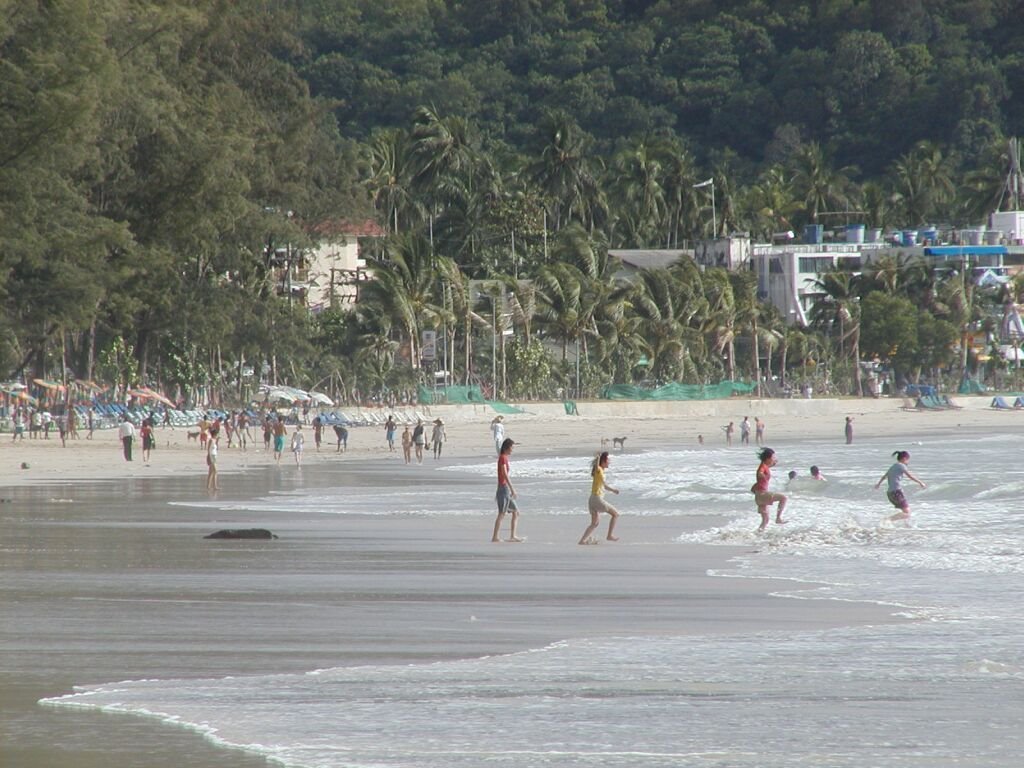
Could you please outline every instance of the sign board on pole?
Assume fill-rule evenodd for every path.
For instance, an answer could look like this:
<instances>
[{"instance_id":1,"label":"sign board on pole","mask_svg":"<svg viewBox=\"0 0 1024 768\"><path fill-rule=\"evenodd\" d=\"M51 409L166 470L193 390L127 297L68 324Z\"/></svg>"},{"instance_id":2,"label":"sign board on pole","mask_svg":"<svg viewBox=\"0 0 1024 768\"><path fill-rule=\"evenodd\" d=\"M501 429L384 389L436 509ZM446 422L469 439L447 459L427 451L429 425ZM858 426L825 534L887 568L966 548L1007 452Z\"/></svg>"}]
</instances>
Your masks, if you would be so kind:
<instances>
[{"instance_id":1,"label":"sign board on pole","mask_svg":"<svg viewBox=\"0 0 1024 768\"><path fill-rule=\"evenodd\" d=\"M421 336L421 357L423 361L432 362L436 359L436 332L432 330L423 330Z\"/></svg>"}]
</instances>

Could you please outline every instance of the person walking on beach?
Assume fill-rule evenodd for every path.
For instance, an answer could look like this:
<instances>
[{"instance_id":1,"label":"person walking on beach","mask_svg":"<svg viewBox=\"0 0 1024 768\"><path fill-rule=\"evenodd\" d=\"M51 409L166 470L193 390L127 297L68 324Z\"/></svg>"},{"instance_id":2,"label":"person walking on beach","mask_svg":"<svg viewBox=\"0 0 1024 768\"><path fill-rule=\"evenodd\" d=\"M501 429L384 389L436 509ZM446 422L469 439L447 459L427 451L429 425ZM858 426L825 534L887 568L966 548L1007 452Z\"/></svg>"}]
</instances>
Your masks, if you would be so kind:
<instances>
[{"instance_id":1,"label":"person walking on beach","mask_svg":"<svg viewBox=\"0 0 1024 768\"><path fill-rule=\"evenodd\" d=\"M323 430L323 419L319 414L313 419L312 423L314 431L314 440L316 451L319 452L321 447Z\"/></svg>"},{"instance_id":2,"label":"person walking on beach","mask_svg":"<svg viewBox=\"0 0 1024 768\"><path fill-rule=\"evenodd\" d=\"M765 424L759 417L755 416L755 441L758 447L763 446L764 438Z\"/></svg>"},{"instance_id":3,"label":"person walking on beach","mask_svg":"<svg viewBox=\"0 0 1024 768\"><path fill-rule=\"evenodd\" d=\"M891 504L900 511L886 519L890 521L908 520L910 516L909 504L902 490L902 479L905 477L915 482L923 489L927 486L912 474L907 467L911 454L907 451L897 451L892 454L897 461L885 472L875 485L876 490L883 481L888 481L887 497Z\"/></svg>"},{"instance_id":4,"label":"person walking on beach","mask_svg":"<svg viewBox=\"0 0 1024 768\"><path fill-rule=\"evenodd\" d=\"M745 416L740 425L741 439L741 445L749 445L751 427L748 416Z\"/></svg>"},{"instance_id":5,"label":"person walking on beach","mask_svg":"<svg viewBox=\"0 0 1024 768\"><path fill-rule=\"evenodd\" d=\"M271 449L273 434L273 423L269 414L265 414L263 417L263 433L264 447L267 452Z\"/></svg>"},{"instance_id":6,"label":"person walking on beach","mask_svg":"<svg viewBox=\"0 0 1024 768\"><path fill-rule=\"evenodd\" d=\"M490 427L495 445L496 451L500 454L503 443L505 439L505 430L502 415L497 415L492 421Z\"/></svg>"},{"instance_id":7,"label":"person walking on beach","mask_svg":"<svg viewBox=\"0 0 1024 768\"><path fill-rule=\"evenodd\" d=\"M395 448L395 437L397 426L393 415L390 414L385 424L386 439L390 452L394 452Z\"/></svg>"},{"instance_id":8,"label":"person walking on beach","mask_svg":"<svg viewBox=\"0 0 1024 768\"><path fill-rule=\"evenodd\" d=\"M425 428L421 419L413 430L412 439L415 449L417 464L422 464L425 444Z\"/></svg>"},{"instance_id":9,"label":"person walking on beach","mask_svg":"<svg viewBox=\"0 0 1024 768\"><path fill-rule=\"evenodd\" d=\"M132 445L135 433L134 426L125 415L119 428L119 434L122 444L124 457L126 461L132 461Z\"/></svg>"},{"instance_id":10,"label":"person walking on beach","mask_svg":"<svg viewBox=\"0 0 1024 768\"><path fill-rule=\"evenodd\" d=\"M732 439L734 432L734 424L730 421L727 426L721 428L725 431L725 437L727 446L732 446Z\"/></svg>"},{"instance_id":11,"label":"person walking on beach","mask_svg":"<svg viewBox=\"0 0 1024 768\"><path fill-rule=\"evenodd\" d=\"M12 438L12 442L19 439L24 440L25 424L24 416L22 411L19 409L15 411L14 420L14 425Z\"/></svg>"},{"instance_id":12,"label":"person walking on beach","mask_svg":"<svg viewBox=\"0 0 1024 768\"><path fill-rule=\"evenodd\" d=\"M291 447L294 457L296 466L300 466L302 458L305 437L302 431L302 425L298 424L293 434L291 442Z\"/></svg>"},{"instance_id":13,"label":"person walking on beach","mask_svg":"<svg viewBox=\"0 0 1024 768\"><path fill-rule=\"evenodd\" d=\"M208 468L207 482L206 486L208 490L215 491L219 489L217 463L218 455L218 447L219 435L214 434L208 438L206 450L206 461Z\"/></svg>"},{"instance_id":14,"label":"person walking on beach","mask_svg":"<svg viewBox=\"0 0 1024 768\"><path fill-rule=\"evenodd\" d=\"M241 411L238 416L237 424L237 428L239 439L239 444L242 451L245 452L247 448L247 444L253 440L249 430L250 422L249 416L245 411Z\"/></svg>"},{"instance_id":15,"label":"person walking on beach","mask_svg":"<svg viewBox=\"0 0 1024 768\"><path fill-rule=\"evenodd\" d=\"M517 536L517 531L519 512L516 502L516 493L510 479L510 456L515 442L510 438L505 438L501 445L497 463L497 488L496 492L497 514L493 529L492 542L500 542L499 533L500 527L506 513L511 514L510 533L509 542L519 542L523 540Z\"/></svg>"},{"instance_id":16,"label":"person walking on beach","mask_svg":"<svg viewBox=\"0 0 1024 768\"><path fill-rule=\"evenodd\" d=\"M406 424L401 440L404 459L406 464L411 464L412 446L412 435L409 426Z\"/></svg>"},{"instance_id":17,"label":"person walking on beach","mask_svg":"<svg viewBox=\"0 0 1024 768\"><path fill-rule=\"evenodd\" d=\"M279 463L283 453L286 434L286 427L283 418L278 418L275 422L273 426L274 445L273 446L275 462Z\"/></svg>"},{"instance_id":18,"label":"person walking on beach","mask_svg":"<svg viewBox=\"0 0 1024 768\"><path fill-rule=\"evenodd\" d=\"M443 449L443 445L446 440L446 434L444 422L440 417L434 421L434 426L432 432L432 437L433 453L435 460L440 459Z\"/></svg>"},{"instance_id":19,"label":"person walking on beach","mask_svg":"<svg viewBox=\"0 0 1024 768\"><path fill-rule=\"evenodd\" d=\"M754 494L758 512L761 518L761 522L757 532L763 531L768 525L770 518L769 509L772 504L777 504L775 524L786 524L782 517L788 498L782 494L770 492L771 468L777 464L777 458L774 450L766 447L761 450L758 455L760 463L756 471L756 481L750 490Z\"/></svg>"},{"instance_id":20,"label":"person walking on beach","mask_svg":"<svg viewBox=\"0 0 1024 768\"><path fill-rule=\"evenodd\" d=\"M142 444L142 456L145 463L149 463L151 456L151 452L155 444L154 431L151 419L143 419L140 429L140 436Z\"/></svg>"},{"instance_id":21,"label":"person walking on beach","mask_svg":"<svg viewBox=\"0 0 1024 768\"><path fill-rule=\"evenodd\" d=\"M604 500L604 491L606 490L618 495L619 491L606 483L605 474L610 461L608 452L601 452L593 462L591 466L592 485L588 503L588 510L591 516L591 520L577 544L583 545L599 543L597 539L592 537L593 532L600 526L600 514L604 512L610 515L609 524L606 539L611 542L619 539L613 535L619 512Z\"/></svg>"},{"instance_id":22,"label":"person walking on beach","mask_svg":"<svg viewBox=\"0 0 1024 768\"><path fill-rule=\"evenodd\" d=\"M333 428L336 434L337 444L336 452L342 452L343 450L347 452L347 442L349 433L347 427L339 424L334 426Z\"/></svg>"},{"instance_id":23,"label":"person walking on beach","mask_svg":"<svg viewBox=\"0 0 1024 768\"><path fill-rule=\"evenodd\" d=\"M847 445L852 444L853 440L853 417L847 416L845 420L845 440Z\"/></svg>"}]
</instances>

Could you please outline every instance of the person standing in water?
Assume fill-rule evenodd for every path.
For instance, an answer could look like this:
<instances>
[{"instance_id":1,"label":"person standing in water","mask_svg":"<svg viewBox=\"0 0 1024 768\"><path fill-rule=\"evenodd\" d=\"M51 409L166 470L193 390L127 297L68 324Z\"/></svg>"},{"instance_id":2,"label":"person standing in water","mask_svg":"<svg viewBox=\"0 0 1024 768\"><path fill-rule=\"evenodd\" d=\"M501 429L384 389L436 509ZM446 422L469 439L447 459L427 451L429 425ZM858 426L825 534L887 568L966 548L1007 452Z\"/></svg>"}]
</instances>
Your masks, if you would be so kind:
<instances>
[{"instance_id":1,"label":"person standing in water","mask_svg":"<svg viewBox=\"0 0 1024 768\"><path fill-rule=\"evenodd\" d=\"M291 449L293 453L296 466L300 467L304 448L304 434L302 431L302 426L301 423L297 425L291 441Z\"/></svg>"},{"instance_id":2,"label":"person standing in water","mask_svg":"<svg viewBox=\"0 0 1024 768\"><path fill-rule=\"evenodd\" d=\"M847 416L845 419L845 425L844 429L845 439L847 445L852 444L853 440L853 417Z\"/></svg>"},{"instance_id":3,"label":"person standing in water","mask_svg":"<svg viewBox=\"0 0 1024 768\"><path fill-rule=\"evenodd\" d=\"M887 519L893 521L907 520L911 517L908 503L902 489L902 478L905 477L917 483L922 488L926 488L925 484L913 475L907 467L911 454L907 451L897 451L892 454L896 461L882 476L875 485L876 490L883 481L888 481L887 498L893 506L901 510Z\"/></svg>"},{"instance_id":4,"label":"person standing in water","mask_svg":"<svg viewBox=\"0 0 1024 768\"><path fill-rule=\"evenodd\" d=\"M757 507L762 522L757 530L762 532L767 526L770 519L769 509L772 504L777 504L776 519L776 524L785 524L782 515L788 499L784 494L772 493L769 488L771 477L771 468L777 464L777 458L774 450L766 447L761 450L758 455L760 463L756 471L756 482L750 489L754 494Z\"/></svg>"},{"instance_id":5,"label":"person standing in water","mask_svg":"<svg viewBox=\"0 0 1024 768\"><path fill-rule=\"evenodd\" d=\"M213 491L219 490L217 461L218 457L218 444L219 436L215 434L207 440L206 461L208 468L207 482L206 486L208 490Z\"/></svg>"},{"instance_id":6,"label":"person standing in water","mask_svg":"<svg viewBox=\"0 0 1024 768\"><path fill-rule=\"evenodd\" d=\"M619 491L606 483L605 478L605 472L609 465L609 452L601 452L592 463L591 467L592 485L591 492L588 502L588 510L591 516L591 521L578 543L582 545L587 544L597 544L598 540L592 537L593 532L600 526L600 513L604 512L610 515L609 527L606 538L611 542L619 539L613 535L619 512L604 500L604 491L608 490L617 495Z\"/></svg>"},{"instance_id":7,"label":"person standing in water","mask_svg":"<svg viewBox=\"0 0 1024 768\"><path fill-rule=\"evenodd\" d=\"M500 527L506 513L511 513L510 534L509 542L519 542L523 540L517 536L517 531L519 512L515 499L517 495L509 477L510 465L509 459L515 442L510 438L506 438L501 444L497 462L497 489L496 493L497 515L494 525L491 542L500 542L499 533Z\"/></svg>"}]
</instances>

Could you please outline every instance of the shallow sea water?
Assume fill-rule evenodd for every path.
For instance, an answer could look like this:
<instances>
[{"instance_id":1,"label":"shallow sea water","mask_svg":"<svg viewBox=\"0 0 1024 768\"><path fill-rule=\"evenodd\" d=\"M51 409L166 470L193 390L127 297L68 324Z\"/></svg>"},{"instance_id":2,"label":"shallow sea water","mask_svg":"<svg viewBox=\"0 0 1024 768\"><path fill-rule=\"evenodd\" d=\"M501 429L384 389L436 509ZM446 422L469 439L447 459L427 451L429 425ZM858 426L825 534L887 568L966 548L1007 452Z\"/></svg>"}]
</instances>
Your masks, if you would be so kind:
<instances>
[{"instance_id":1,"label":"shallow sea water","mask_svg":"<svg viewBox=\"0 0 1024 768\"><path fill-rule=\"evenodd\" d=\"M199 730L222 744L240 747L295 768L458 768L474 766L778 766L844 767L1016 766L1024 749L1024 592L1019 588L1024 561L1024 527L1017 510L1024 472L1012 466L1021 441L1012 436L977 438L966 435L919 445L804 443L777 446L780 458L773 485L781 491L790 468L801 475L790 487L789 523L759 534L749 489L756 463L750 447L614 454L608 480L623 491L615 500L626 515L720 515L718 524L679 537L680 542L744 546L747 552L719 574L721 578L777 577L791 582L790 599L878 601L915 622L790 634L764 632L733 636L625 636L613 638L568 637L552 645L509 654L418 664L384 664L222 678L155 680L92 685L46 705L131 713ZM275 493L243 503L182 502L190 506L273 515L295 511L416 518L480 516L480 492L468 479L493 475L492 461L447 466L451 481L444 495L398 487L324 488ZM586 486L586 458L513 459L525 515L580 516L581 485ZM891 463L890 450L911 450L911 469L929 488L907 490L914 518L909 528L880 523L892 511L874 483ZM810 464L820 465L827 482L805 480Z\"/></svg>"}]
</instances>

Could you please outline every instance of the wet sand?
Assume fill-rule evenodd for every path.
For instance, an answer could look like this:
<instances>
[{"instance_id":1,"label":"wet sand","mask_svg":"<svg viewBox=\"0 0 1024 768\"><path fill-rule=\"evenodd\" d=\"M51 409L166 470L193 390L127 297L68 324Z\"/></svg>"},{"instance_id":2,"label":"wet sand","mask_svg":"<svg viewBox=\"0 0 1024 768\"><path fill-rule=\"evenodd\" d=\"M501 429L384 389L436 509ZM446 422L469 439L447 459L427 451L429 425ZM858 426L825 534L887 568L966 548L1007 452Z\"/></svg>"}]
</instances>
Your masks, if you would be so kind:
<instances>
[{"instance_id":1,"label":"wet sand","mask_svg":"<svg viewBox=\"0 0 1024 768\"><path fill-rule=\"evenodd\" d=\"M481 487L480 517L444 518L232 512L168 504L168 500L206 500L201 452L195 444L172 445L168 434L151 467L120 461L114 436L106 433L85 447L5 446L0 455L8 462L32 452L31 466L1 493L0 532L0 765L25 768L147 767L250 768L265 760L215 746L196 734L136 718L39 706L37 700L70 692L73 686L143 678L179 678L291 672L365 663L407 663L515 652L571 637L802 630L894 620L878 605L781 599L768 593L795 589L791 583L710 577L739 550L680 544L673 538L702 522L692 517L629 518L629 537L612 546L576 547L583 519L532 516L524 544L490 544L491 482L447 473L443 483ZM383 431L353 430L353 450L345 456L308 451L300 473L287 455L279 468L263 453L224 452L221 502L337 484L437 486L433 464L408 468L382 447ZM660 419L597 421L509 418L509 433L523 442L520 458L596 441L629 428L637 450L693 427ZM466 421L448 429L454 457L489 455L486 423ZM268 527L281 537L276 541L207 541L201 537L221 527Z\"/></svg>"}]
</instances>

